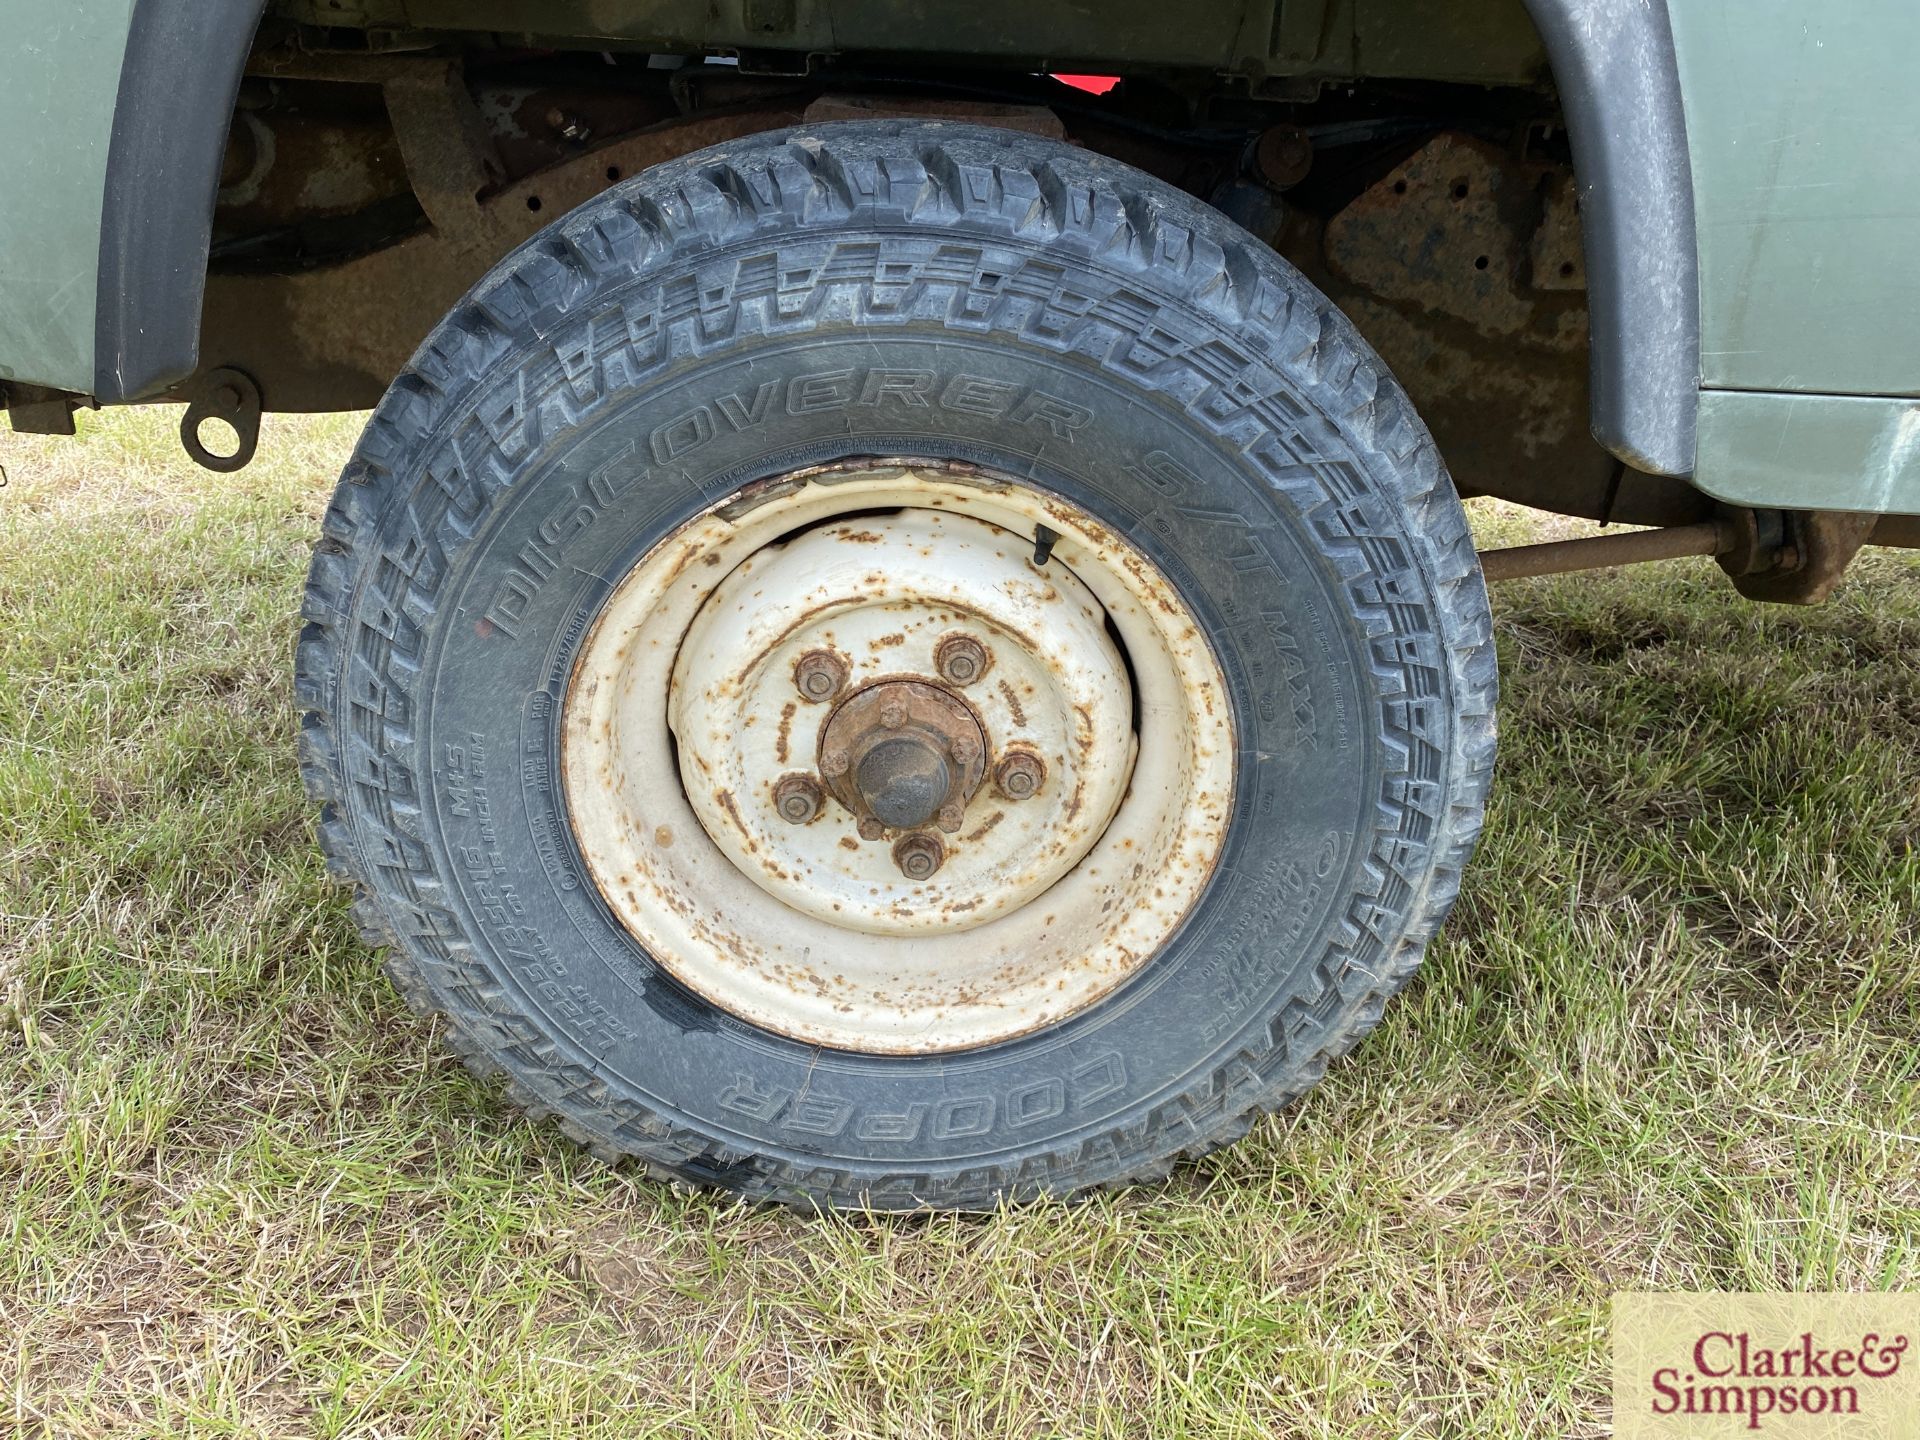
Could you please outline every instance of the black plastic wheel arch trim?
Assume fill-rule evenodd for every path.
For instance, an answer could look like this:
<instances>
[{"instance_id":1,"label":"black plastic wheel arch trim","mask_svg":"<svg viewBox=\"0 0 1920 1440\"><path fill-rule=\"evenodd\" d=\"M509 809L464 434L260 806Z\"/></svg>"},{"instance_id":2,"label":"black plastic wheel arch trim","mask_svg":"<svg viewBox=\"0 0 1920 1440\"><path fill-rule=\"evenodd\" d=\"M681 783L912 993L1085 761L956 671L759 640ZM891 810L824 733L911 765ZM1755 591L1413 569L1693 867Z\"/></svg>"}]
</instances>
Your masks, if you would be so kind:
<instances>
[{"instance_id":1,"label":"black plastic wheel arch trim","mask_svg":"<svg viewBox=\"0 0 1920 1440\"><path fill-rule=\"evenodd\" d=\"M266 0L136 0L118 89L105 182L98 270L95 339L95 398L104 403L124 403L160 393L190 375L196 366L213 215L228 129L236 108L241 77Z\"/></svg>"},{"instance_id":2,"label":"black plastic wheel arch trim","mask_svg":"<svg viewBox=\"0 0 1920 1440\"><path fill-rule=\"evenodd\" d=\"M1524 0L1543 42L1559 93L1570 140L1581 207L1591 323L1591 424L1601 446L1636 469L1652 474L1687 476L1693 472L1700 377L1700 301L1693 186L1682 97L1667 0Z\"/></svg>"}]
</instances>

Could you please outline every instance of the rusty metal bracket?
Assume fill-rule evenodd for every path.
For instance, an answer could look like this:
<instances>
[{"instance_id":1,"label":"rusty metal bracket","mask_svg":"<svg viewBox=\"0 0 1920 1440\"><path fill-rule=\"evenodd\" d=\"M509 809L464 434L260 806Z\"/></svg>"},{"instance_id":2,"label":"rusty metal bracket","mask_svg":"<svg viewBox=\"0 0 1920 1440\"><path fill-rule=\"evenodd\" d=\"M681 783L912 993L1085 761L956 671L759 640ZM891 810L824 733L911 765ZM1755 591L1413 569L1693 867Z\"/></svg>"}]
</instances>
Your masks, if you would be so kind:
<instances>
[{"instance_id":1,"label":"rusty metal bracket","mask_svg":"<svg viewBox=\"0 0 1920 1440\"><path fill-rule=\"evenodd\" d=\"M382 91L415 196L436 230L486 243L495 232L479 199L502 182L505 172L466 84L460 61L437 64L415 64L399 67L383 84Z\"/></svg>"},{"instance_id":2,"label":"rusty metal bracket","mask_svg":"<svg viewBox=\"0 0 1920 1440\"><path fill-rule=\"evenodd\" d=\"M1461 488L1564 514L1634 525L1679 526L1713 518L1713 502L1684 482L1622 469L1588 432L1589 319L1574 175L1562 165L1528 160L1465 133L1445 132L1428 139L1327 219L1315 246L1302 211L1295 211L1278 245L1350 317L1404 383Z\"/></svg>"},{"instance_id":3,"label":"rusty metal bracket","mask_svg":"<svg viewBox=\"0 0 1920 1440\"><path fill-rule=\"evenodd\" d=\"M233 367L207 371L182 419L179 435L189 456L204 468L220 473L233 473L245 467L256 453L263 402L260 389L249 374ZM218 419L233 427L238 443L232 454L222 455L215 452L202 440L201 429L207 421Z\"/></svg>"},{"instance_id":4,"label":"rusty metal bracket","mask_svg":"<svg viewBox=\"0 0 1920 1440\"><path fill-rule=\"evenodd\" d=\"M1869 545L1897 548L1920 549L1920 515L1879 515L1867 541Z\"/></svg>"},{"instance_id":5,"label":"rusty metal bracket","mask_svg":"<svg viewBox=\"0 0 1920 1440\"><path fill-rule=\"evenodd\" d=\"M16 383L0 387L0 397L14 433L60 436L74 436L77 432L73 413L82 402L78 397L40 387Z\"/></svg>"},{"instance_id":6,"label":"rusty metal bracket","mask_svg":"<svg viewBox=\"0 0 1920 1440\"><path fill-rule=\"evenodd\" d=\"M1790 511L1782 516L1783 536L1774 565L1746 574L1725 566L1736 588L1749 599L1786 604L1819 604L1831 595L1862 546L1868 542L1882 517L1871 513Z\"/></svg>"}]
</instances>

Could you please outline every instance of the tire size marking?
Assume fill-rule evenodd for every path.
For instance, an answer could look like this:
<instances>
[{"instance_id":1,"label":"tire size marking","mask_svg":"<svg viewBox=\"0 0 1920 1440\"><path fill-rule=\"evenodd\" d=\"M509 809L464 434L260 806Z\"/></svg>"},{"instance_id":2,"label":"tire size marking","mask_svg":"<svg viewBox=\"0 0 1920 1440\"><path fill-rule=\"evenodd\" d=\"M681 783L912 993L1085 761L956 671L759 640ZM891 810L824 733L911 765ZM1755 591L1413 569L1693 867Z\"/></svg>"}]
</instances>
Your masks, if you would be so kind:
<instances>
[{"instance_id":1,"label":"tire size marking","mask_svg":"<svg viewBox=\"0 0 1920 1440\"><path fill-rule=\"evenodd\" d=\"M520 781L527 800L527 823L534 848L552 880L562 892L571 893L581 889L581 876L571 861L564 820L551 798L554 792L551 757L555 700L550 692L542 690L529 695L524 711L520 755Z\"/></svg>"},{"instance_id":2,"label":"tire size marking","mask_svg":"<svg viewBox=\"0 0 1920 1440\"><path fill-rule=\"evenodd\" d=\"M567 983L568 968L541 932L527 920L525 903L507 878L509 867L500 851L488 783L489 749L485 737L474 731L465 741L447 744L439 772L450 818L462 818L479 843L455 842L452 851L462 871L478 924L529 986L592 1049L603 1050L617 1042L637 1043L639 1037L624 1021L577 984Z\"/></svg>"},{"instance_id":3,"label":"tire size marking","mask_svg":"<svg viewBox=\"0 0 1920 1440\"><path fill-rule=\"evenodd\" d=\"M1289 952L1320 905L1326 886L1352 842L1352 835L1329 829L1311 861L1304 865L1282 855L1272 858L1253 881L1267 903L1242 915L1200 970L1194 985L1216 996L1216 1015L1201 1031L1208 1042L1216 1041L1240 1024L1243 1016L1264 1000L1271 977L1271 955Z\"/></svg>"}]
</instances>

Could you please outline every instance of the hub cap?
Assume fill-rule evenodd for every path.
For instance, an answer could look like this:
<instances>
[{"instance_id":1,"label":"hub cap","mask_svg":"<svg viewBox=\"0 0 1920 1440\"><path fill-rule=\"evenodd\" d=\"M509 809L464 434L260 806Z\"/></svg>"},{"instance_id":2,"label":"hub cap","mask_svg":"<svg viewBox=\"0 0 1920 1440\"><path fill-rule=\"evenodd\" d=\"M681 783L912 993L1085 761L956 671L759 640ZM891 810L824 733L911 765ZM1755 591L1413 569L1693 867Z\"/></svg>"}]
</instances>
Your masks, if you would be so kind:
<instances>
[{"instance_id":1,"label":"hub cap","mask_svg":"<svg viewBox=\"0 0 1920 1440\"><path fill-rule=\"evenodd\" d=\"M1227 825L1234 757L1225 688L1212 652L1172 588L1135 548L1085 513L1029 488L915 461L804 471L699 517L644 558L616 589L583 646L566 700L564 778L581 849L606 901L658 962L727 1011L794 1038L879 1054L953 1050L1015 1037L1083 1009L1143 966L1171 935L1209 877Z\"/></svg>"}]
</instances>

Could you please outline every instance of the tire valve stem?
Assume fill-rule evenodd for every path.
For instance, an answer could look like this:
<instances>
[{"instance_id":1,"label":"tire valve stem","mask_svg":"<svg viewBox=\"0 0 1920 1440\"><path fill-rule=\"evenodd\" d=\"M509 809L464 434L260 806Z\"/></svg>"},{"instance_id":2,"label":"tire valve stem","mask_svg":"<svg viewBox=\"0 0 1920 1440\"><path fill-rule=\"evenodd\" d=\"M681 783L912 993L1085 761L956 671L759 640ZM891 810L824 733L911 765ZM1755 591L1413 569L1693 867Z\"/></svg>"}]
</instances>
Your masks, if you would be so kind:
<instances>
[{"instance_id":1,"label":"tire valve stem","mask_svg":"<svg viewBox=\"0 0 1920 1440\"><path fill-rule=\"evenodd\" d=\"M1044 525L1037 525L1034 534L1034 549L1032 562L1036 568L1042 568L1048 563L1055 545L1059 538L1058 533Z\"/></svg>"}]
</instances>

